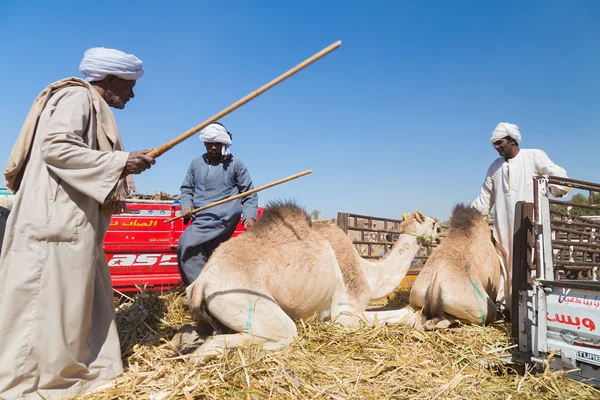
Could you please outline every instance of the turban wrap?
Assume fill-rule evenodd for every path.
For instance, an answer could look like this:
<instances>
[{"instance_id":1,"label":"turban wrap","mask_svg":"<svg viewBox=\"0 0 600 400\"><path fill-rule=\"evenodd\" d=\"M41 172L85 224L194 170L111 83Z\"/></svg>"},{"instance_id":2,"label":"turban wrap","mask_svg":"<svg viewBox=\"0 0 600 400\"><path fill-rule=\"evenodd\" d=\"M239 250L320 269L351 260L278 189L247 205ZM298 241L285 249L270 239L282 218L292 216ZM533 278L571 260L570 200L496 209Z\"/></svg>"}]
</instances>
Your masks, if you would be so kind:
<instances>
[{"instance_id":1,"label":"turban wrap","mask_svg":"<svg viewBox=\"0 0 600 400\"><path fill-rule=\"evenodd\" d=\"M199 138L205 143L222 143L222 155L226 156L230 154L229 148L232 144L232 140L227 131L224 127L219 124L214 123L209 125L201 131Z\"/></svg>"},{"instance_id":2,"label":"turban wrap","mask_svg":"<svg viewBox=\"0 0 600 400\"><path fill-rule=\"evenodd\" d=\"M516 125L504 122L500 122L496 127L492 134L491 138L491 142L493 143L498 140L502 139L508 136L512 138L519 144L521 140L521 135L518 126Z\"/></svg>"},{"instance_id":3,"label":"turban wrap","mask_svg":"<svg viewBox=\"0 0 600 400\"><path fill-rule=\"evenodd\" d=\"M85 75L85 80L90 82L103 80L107 75L113 75L126 80L136 80L142 77L144 72L142 61L133 55L114 49L110 49L102 47L87 49L79 67L80 72Z\"/></svg>"}]
</instances>

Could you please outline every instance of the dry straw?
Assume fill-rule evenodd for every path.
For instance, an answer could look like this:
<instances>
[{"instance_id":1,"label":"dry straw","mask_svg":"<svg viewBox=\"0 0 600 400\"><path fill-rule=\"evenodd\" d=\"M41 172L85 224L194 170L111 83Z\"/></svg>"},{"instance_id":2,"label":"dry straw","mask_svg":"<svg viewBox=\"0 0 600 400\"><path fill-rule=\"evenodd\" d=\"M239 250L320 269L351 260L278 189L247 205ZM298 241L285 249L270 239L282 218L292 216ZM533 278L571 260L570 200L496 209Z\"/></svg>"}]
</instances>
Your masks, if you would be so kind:
<instances>
[{"instance_id":1,"label":"dry straw","mask_svg":"<svg viewBox=\"0 0 600 400\"><path fill-rule=\"evenodd\" d=\"M257 346L229 350L223 357L208 358L204 364L195 364L191 361L167 360L176 353L169 341L181 326L191 322L180 289L162 295L145 293L119 303L117 314L126 371L114 387L100 390L84 398L93 399L262 399L266 398L339 399L389 399L393 398L428 399L600 399L600 392L587 385L568 379L558 372L519 375L513 371L509 362L513 347L508 335L510 325L501 323L485 327L465 326L438 332L419 332L400 326L378 326L374 328L350 328L312 321L298 323L299 338L289 348L274 352L264 352ZM403 291L395 301L401 305L407 304L408 291Z\"/></svg>"}]
</instances>

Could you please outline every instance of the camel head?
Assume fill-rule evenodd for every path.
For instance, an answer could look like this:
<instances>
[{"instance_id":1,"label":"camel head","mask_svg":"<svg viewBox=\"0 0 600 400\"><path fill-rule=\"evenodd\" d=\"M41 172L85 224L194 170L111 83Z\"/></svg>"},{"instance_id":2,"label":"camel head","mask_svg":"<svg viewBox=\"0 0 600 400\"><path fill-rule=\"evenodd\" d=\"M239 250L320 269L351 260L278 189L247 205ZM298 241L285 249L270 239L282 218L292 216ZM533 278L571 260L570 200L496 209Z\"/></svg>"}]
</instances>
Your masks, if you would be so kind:
<instances>
[{"instance_id":1,"label":"camel head","mask_svg":"<svg viewBox=\"0 0 600 400\"><path fill-rule=\"evenodd\" d=\"M435 219L426 216L420 211L416 211L408 214L404 214L403 219L400 225L400 233L409 233L418 237L424 246L428 246L434 243L439 243L440 241L441 226Z\"/></svg>"}]
</instances>

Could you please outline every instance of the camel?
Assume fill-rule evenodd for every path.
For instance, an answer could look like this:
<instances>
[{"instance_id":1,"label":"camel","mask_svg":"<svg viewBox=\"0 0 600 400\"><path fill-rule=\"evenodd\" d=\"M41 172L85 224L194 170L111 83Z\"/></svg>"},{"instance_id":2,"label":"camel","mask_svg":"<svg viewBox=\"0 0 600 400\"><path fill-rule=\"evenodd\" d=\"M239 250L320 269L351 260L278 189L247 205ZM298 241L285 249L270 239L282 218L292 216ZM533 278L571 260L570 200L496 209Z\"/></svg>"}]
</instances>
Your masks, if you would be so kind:
<instances>
[{"instance_id":1,"label":"camel","mask_svg":"<svg viewBox=\"0 0 600 400\"><path fill-rule=\"evenodd\" d=\"M450 229L439 246L433 250L424 267L417 277L411 289L409 298L410 306L417 310L422 309L422 316L416 327L428 330L446 328L459 321L482 325L496 320L497 312L495 301L501 282L501 259L503 251L500 245L495 241L485 218L479 211L464 204L458 204L453 209L450 220Z\"/></svg>"},{"instance_id":2,"label":"camel","mask_svg":"<svg viewBox=\"0 0 600 400\"><path fill-rule=\"evenodd\" d=\"M247 232L220 245L211 256L198 278L186 289L188 302L193 318L199 326L209 324L214 328L213 333L222 333L224 328L234 332L230 334L218 334L208 339L194 353L195 358L221 354L225 348L233 348L246 343L262 343L264 350L276 350L289 344L298 336L295 321L315 317L321 321L335 322L347 326L359 326L361 322L371 326L379 322L395 323L406 317L406 312L386 311L381 313L365 312L370 300L382 298L397 288L409 269L411 262L420 248L436 240L442 227L432 218L426 217L419 211L408 214L400 225L400 238L385 258L373 262L361 258L347 235L335 225L312 222L306 211L292 202L275 201L267 205L260 220Z\"/></svg>"}]
</instances>

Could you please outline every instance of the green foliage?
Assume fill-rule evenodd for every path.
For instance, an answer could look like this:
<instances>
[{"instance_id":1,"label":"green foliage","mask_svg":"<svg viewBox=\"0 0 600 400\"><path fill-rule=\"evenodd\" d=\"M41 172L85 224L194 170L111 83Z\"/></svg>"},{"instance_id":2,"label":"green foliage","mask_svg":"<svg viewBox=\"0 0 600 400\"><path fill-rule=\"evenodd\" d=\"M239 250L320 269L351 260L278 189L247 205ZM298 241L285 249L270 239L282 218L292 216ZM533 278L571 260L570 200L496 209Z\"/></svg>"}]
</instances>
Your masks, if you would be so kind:
<instances>
[{"instance_id":1,"label":"green foliage","mask_svg":"<svg viewBox=\"0 0 600 400\"><path fill-rule=\"evenodd\" d=\"M575 216L587 216L600 215L600 210L593 210L584 208L572 207L571 214ZM589 197L582 194L575 194L571 200L571 202L581 204L589 204ZM566 212L568 207L564 205L552 205L552 209L559 211ZM600 205L600 193L594 193L594 204Z\"/></svg>"}]
</instances>

